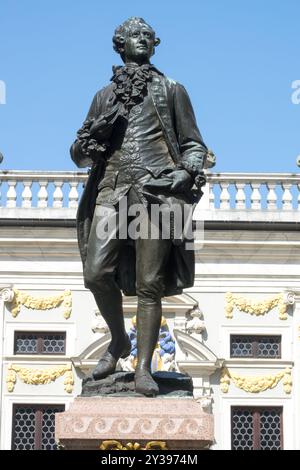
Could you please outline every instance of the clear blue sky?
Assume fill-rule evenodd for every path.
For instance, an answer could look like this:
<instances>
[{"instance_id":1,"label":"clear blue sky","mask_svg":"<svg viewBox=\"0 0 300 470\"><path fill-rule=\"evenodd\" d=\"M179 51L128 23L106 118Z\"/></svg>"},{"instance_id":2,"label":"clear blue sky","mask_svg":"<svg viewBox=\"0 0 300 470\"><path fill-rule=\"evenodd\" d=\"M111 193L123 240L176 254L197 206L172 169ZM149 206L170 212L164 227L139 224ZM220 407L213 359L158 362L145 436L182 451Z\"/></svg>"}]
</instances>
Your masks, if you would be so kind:
<instances>
[{"instance_id":1,"label":"clear blue sky","mask_svg":"<svg viewBox=\"0 0 300 470\"><path fill-rule=\"evenodd\" d=\"M214 171L285 172L298 172L294 159L300 154L300 105L291 103L292 81L300 79L299 38L300 0L154 0L148 1L132 0L0 0L1 35L0 54L1 61L0 78L6 85L6 105L0 105L0 149L6 158L0 169L76 170L69 156L69 148L85 116L95 92L109 82L112 65L121 63L113 49L111 40L115 27L131 16L141 16L153 26L162 41L152 62L168 76L184 84L191 97L200 129L206 143L217 155L218 163Z\"/></svg>"}]
</instances>

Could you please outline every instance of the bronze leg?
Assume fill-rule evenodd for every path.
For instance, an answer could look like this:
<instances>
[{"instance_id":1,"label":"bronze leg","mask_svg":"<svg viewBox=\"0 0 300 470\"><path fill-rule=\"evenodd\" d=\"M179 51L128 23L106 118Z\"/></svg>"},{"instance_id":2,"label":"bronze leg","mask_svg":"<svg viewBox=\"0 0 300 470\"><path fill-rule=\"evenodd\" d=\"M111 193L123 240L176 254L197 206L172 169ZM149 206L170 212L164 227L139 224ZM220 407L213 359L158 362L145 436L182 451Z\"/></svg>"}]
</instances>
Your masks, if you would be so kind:
<instances>
[{"instance_id":1,"label":"bronze leg","mask_svg":"<svg viewBox=\"0 0 300 470\"><path fill-rule=\"evenodd\" d=\"M136 392L149 396L154 396L158 394L158 387L151 375L151 364L153 353L157 343L161 321L162 312L161 305L161 298L163 294L164 288L165 267L169 256L171 245L171 240L140 239L136 241L136 248L137 260L136 264L137 274L137 291L138 299L137 322L137 351L138 360L135 375Z\"/></svg>"},{"instance_id":2,"label":"bronze leg","mask_svg":"<svg viewBox=\"0 0 300 470\"><path fill-rule=\"evenodd\" d=\"M122 241L115 238L108 240L101 240L97 235L97 226L99 219L97 213L95 213L91 229L88 246L87 260L85 266L84 274L85 286L92 291L98 307L109 328L111 335L111 343L96 367L93 372L93 378L98 379L103 378L114 372L119 358L129 356L131 347L130 341L126 333L125 328L122 305L122 297L121 292L115 280L115 272L117 267Z\"/></svg>"}]
</instances>

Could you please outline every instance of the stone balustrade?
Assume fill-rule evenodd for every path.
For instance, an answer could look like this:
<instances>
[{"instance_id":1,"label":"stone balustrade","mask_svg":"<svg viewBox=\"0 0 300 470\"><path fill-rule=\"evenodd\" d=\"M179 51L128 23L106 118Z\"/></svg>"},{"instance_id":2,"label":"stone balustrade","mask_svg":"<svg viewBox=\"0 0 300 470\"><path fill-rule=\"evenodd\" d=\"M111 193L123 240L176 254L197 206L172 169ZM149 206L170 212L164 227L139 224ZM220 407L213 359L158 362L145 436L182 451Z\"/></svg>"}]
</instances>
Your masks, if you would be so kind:
<instances>
[{"instance_id":1,"label":"stone balustrade","mask_svg":"<svg viewBox=\"0 0 300 470\"><path fill-rule=\"evenodd\" d=\"M0 180L1 200L0 207L13 208L19 207L26 208L33 208L31 207L44 208L48 207L57 208L65 207L70 208L77 208L82 186L87 177L86 173L80 172L61 172L39 171L2 171L0 174Z\"/></svg>"},{"instance_id":2,"label":"stone balustrade","mask_svg":"<svg viewBox=\"0 0 300 470\"><path fill-rule=\"evenodd\" d=\"M207 184L204 191L204 195L195 212L197 218L202 218L206 220L252 220L269 221L300 222L300 174L246 173L209 173L207 177ZM0 171L0 218L68 218L74 218L77 210L78 204L87 176L86 172L34 171L8 171Z\"/></svg>"},{"instance_id":3,"label":"stone balustrade","mask_svg":"<svg viewBox=\"0 0 300 470\"><path fill-rule=\"evenodd\" d=\"M241 210L267 210L274 211L278 210L287 211L298 210L300 207L300 175L290 174L275 174L269 173L265 174L247 173L249 174L233 173L225 173L223 174L211 174L208 179L209 183L209 207L213 210L218 208L221 210L230 210L234 209Z\"/></svg>"}]
</instances>

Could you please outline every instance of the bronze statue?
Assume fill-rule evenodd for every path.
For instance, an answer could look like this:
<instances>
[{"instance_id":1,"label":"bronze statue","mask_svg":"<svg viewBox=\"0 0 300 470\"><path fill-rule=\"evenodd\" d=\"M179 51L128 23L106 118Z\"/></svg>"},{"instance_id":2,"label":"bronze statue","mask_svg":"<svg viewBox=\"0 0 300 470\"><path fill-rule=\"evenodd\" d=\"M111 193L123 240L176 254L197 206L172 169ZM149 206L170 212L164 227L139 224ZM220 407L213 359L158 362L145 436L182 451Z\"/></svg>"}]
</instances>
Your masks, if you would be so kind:
<instances>
[{"instance_id":1,"label":"bronze statue","mask_svg":"<svg viewBox=\"0 0 300 470\"><path fill-rule=\"evenodd\" d=\"M128 207L138 203L146 209L144 217L150 217L149 208L154 204L180 205L187 204L191 207L202 196L201 187L205 182L202 171L206 162L211 156L199 132L190 100L183 86L165 76L150 63L150 59L160 42L152 28L141 18L132 17L116 29L113 41L115 51L119 53L125 65L113 69L114 74L109 85L96 93L86 119L71 149L72 160L80 167L91 166L90 174L78 211L78 240L82 259L85 286L90 289L111 333L111 344L92 373L95 380L103 378L114 372L119 358L130 355L131 344L125 330L122 307L122 291L129 296L137 295L137 337L138 359L135 374L136 392L149 396L157 395L158 387L151 374L151 360L157 342L161 320L161 297L181 293L184 288L192 286L194 281L194 251L186 249L184 238L176 239L171 232L168 238L161 236L161 224L158 238L143 238L133 239L116 236L103 240L96 231L102 220L100 208L105 206L114 208L113 218L118 213L121 201L126 197ZM121 229L117 224L117 236Z\"/></svg>"}]
</instances>

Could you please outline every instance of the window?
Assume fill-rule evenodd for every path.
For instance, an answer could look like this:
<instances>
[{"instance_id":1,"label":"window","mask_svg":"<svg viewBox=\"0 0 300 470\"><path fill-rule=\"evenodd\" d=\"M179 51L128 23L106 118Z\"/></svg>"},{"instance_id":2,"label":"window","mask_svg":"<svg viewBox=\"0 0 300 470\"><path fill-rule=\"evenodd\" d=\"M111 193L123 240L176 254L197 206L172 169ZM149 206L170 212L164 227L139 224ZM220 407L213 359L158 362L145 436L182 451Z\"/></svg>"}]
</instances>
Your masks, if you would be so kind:
<instances>
[{"instance_id":1,"label":"window","mask_svg":"<svg viewBox=\"0 0 300 470\"><path fill-rule=\"evenodd\" d=\"M231 422L232 432L232 450L282 450L283 435L282 434L282 408L276 407L255 408L251 407L233 407L232 410Z\"/></svg>"},{"instance_id":2,"label":"window","mask_svg":"<svg viewBox=\"0 0 300 470\"><path fill-rule=\"evenodd\" d=\"M55 423L55 413L64 411L64 405L29 405L15 405L13 411L13 422L12 445L12 450L56 450L55 437L54 439Z\"/></svg>"},{"instance_id":3,"label":"window","mask_svg":"<svg viewBox=\"0 0 300 470\"><path fill-rule=\"evenodd\" d=\"M14 354L39 354L43 355L52 354L65 354L66 338L66 332L26 332L15 332L14 349Z\"/></svg>"},{"instance_id":4,"label":"window","mask_svg":"<svg viewBox=\"0 0 300 470\"><path fill-rule=\"evenodd\" d=\"M230 352L231 358L243 358L247 357L252 358L265 358L270 359L281 358L281 336L240 335L230 335Z\"/></svg>"}]
</instances>

